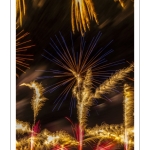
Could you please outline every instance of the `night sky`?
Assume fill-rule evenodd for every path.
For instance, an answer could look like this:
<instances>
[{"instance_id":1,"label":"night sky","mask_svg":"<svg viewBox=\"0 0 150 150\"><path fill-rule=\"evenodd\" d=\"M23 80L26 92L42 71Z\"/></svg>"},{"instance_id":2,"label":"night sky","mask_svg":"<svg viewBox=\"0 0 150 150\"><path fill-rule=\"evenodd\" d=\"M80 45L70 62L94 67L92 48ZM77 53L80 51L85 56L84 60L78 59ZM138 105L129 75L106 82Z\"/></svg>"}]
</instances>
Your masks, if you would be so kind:
<instances>
[{"instance_id":1,"label":"night sky","mask_svg":"<svg viewBox=\"0 0 150 150\"><path fill-rule=\"evenodd\" d=\"M30 69L25 70L27 73L22 73L17 70L17 73L21 76L18 78L16 78L16 119L27 122L33 123L33 111L30 102L32 97L33 91L27 87L18 87L22 83L28 83L37 79L37 77L44 76L45 74L36 70L40 70L59 69L57 65L41 56L44 54L44 48L50 52L54 55L56 54L54 50L50 45L50 38L55 39L55 35L59 37L59 31L63 35L66 42L69 46L71 39L70 35L71 31L71 0L26 0L26 14L23 18L23 23L19 30L24 29L24 31L30 33L29 37L32 41L31 43L36 45L28 50L27 53L32 54L34 61L27 61L30 65ZM108 62L112 62L124 59L125 63L112 68L116 70L129 66L129 63L134 62L134 7L133 2L127 0L127 8L123 9L118 2L114 2L113 0L93 0L93 1L98 18L99 22L98 26L95 21L91 21L90 30L85 33L85 38L87 46L93 37L97 35L99 31L102 32L102 35L94 49L95 51L101 47L106 46L112 39L113 41L106 50L106 51L113 48L114 52L107 56ZM47 93L43 95L48 99L45 104L39 112L37 117L37 121L40 120L42 129L46 128L53 132L59 130L64 130L72 134L70 122L64 117L68 117L75 123L77 123L76 109L73 109L72 115L70 118L70 109L69 111L71 92L64 102L59 110L52 111L54 106L54 102L64 87L60 87L52 93ZM123 107L122 103L123 99L122 88L124 82L121 82L117 88L119 92L114 92L110 93L109 97L113 102L106 101L102 99L97 100L98 102L97 106L95 105L91 108L88 119L88 127L94 127L97 123L99 126L103 122L110 124L118 124L123 123ZM74 43L75 51L79 51L81 35L77 30L73 35L73 39ZM39 80L42 84L44 88L51 85L52 83L57 82L57 79L47 79ZM125 82L133 86L133 81L126 79ZM130 77L133 78L133 74L132 72Z\"/></svg>"}]
</instances>

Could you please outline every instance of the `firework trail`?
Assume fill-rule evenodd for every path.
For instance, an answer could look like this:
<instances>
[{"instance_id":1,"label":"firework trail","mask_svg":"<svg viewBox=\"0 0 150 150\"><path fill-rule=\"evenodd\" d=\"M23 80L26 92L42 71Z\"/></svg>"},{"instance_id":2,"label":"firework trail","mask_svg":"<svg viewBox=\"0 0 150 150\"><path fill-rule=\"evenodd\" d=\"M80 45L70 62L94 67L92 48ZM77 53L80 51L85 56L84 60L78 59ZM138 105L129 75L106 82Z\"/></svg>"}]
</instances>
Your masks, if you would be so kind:
<instances>
[{"instance_id":1,"label":"firework trail","mask_svg":"<svg viewBox=\"0 0 150 150\"><path fill-rule=\"evenodd\" d=\"M26 53L27 50L32 47L36 45L32 45L30 44L31 40L28 40L24 41L24 38L28 36L29 34L28 32L24 33L24 30L21 30L18 34L17 28L18 30L19 26L17 26L16 31L17 32L16 39L16 67L17 71L21 71L21 72L25 73L23 69L25 68L26 69L28 68L29 70L29 64L25 62L27 61L34 60L32 59L33 55L27 54ZM20 77L18 76L20 75L16 74L17 77Z\"/></svg>"},{"instance_id":2,"label":"firework trail","mask_svg":"<svg viewBox=\"0 0 150 150\"><path fill-rule=\"evenodd\" d=\"M44 50L46 54L42 56L59 66L61 70L38 70L36 71L41 71L50 74L50 75L39 77L38 76L37 80L52 78L54 78L63 79L52 85L46 88L46 92L50 92L51 93L55 91L57 89L62 86L64 86L64 90L60 93L59 97L54 102L55 106L54 106L53 110L57 108L59 109L71 90L76 85L80 85L87 72L87 71L91 69L92 73L92 82L94 87L95 87L103 82L102 81L107 79L114 71L111 67L114 66L125 63L124 62L124 60L122 60L110 63L105 63L108 61L104 58L108 55L114 51L111 49L106 52L103 51L110 45L112 41L102 48L99 48L94 54L94 50L98 41L101 36L101 33L98 33L98 35L92 39L92 40L87 49L86 51L85 48L85 44L86 42L82 36L81 41L81 43L79 52L75 52L73 44L72 35L71 36L71 44L72 42L71 48L67 46L67 45L64 38L60 32L60 36L62 41L59 40L57 36L56 35L56 40L59 44L57 46L51 38L51 42L50 44L57 54L57 57L56 57L46 50ZM71 110L73 109L72 108L76 106L75 101L71 100L70 105ZM114 90L114 88L111 89ZM104 70L106 69L107 71Z\"/></svg>"},{"instance_id":3,"label":"firework trail","mask_svg":"<svg viewBox=\"0 0 150 150\"><path fill-rule=\"evenodd\" d=\"M17 19L19 16L19 20L21 27L22 25L23 16L24 16L26 12L26 9L25 0L16 0L16 13Z\"/></svg>"},{"instance_id":4,"label":"firework trail","mask_svg":"<svg viewBox=\"0 0 150 150\"><path fill-rule=\"evenodd\" d=\"M34 112L34 123L35 125L35 121L39 111L44 104L44 102L48 99L43 96L44 89L41 84L38 83L33 81L33 82L28 83L30 84L23 83L19 86L28 86L29 88L34 90L34 94L31 101L32 108Z\"/></svg>"},{"instance_id":5,"label":"firework trail","mask_svg":"<svg viewBox=\"0 0 150 150\"><path fill-rule=\"evenodd\" d=\"M73 89L73 95L76 97L77 101L77 108L78 118L80 130L81 132L79 133L80 145L80 150L82 149L83 134L84 130L85 129L87 125L86 123L87 119L87 115L90 107L92 106L93 102L93 98L96 98L91 95L93 95L92 90L92 73L90 69L87 72L87 73L84 80L81 81L83 82L77 82L77 84ZM118 81L123 80L127 75L127 74L133 70L133 65L131 65L131 66L125 69L123 69L111 76L111 77L99 86L103 87L98 91L97 89L96 92L98 93L105 94L102 92L107 92L111 90L118 82ZM105 87L105 91L104 89ZM104 90L101 90L102 89Z\"/></svg>"},{"instance_id":6,"label":"firework trail","mask_svg":"<svg viewBox=\"0 0 150 150\"><path fill-rule=\"evenodd\" d=\"M119 81L120 81L124 80L131 71L133 71L133 67L134 67L132 63L130 66L124 69L122 69L117 72L108 79L101 84L96 90L94 95L93 98L101 98L101 94L102 95L106 93L111 92L112 88L116 86L118 82Z\"/></svg>"},{"instance_id":7,"label":"firework trail","mask_svg":"<svg viewBox=\"0 0 150 150\"><path fill-rule=\"evenodd\" d=\"M86 33L87 28L90 29L90 20L93 20L94 17L94 19L98 25L99 23L97 17L97 15L95 11L94 5L92 1L93 0L72 0L71 16L72 30L74 34L75 32L75 28L77 28L77 30L81 32L82 36L83 35L85 31Z\"/></svg>"},{"instance_id":8,"label":"firework trail","mask_svg":"<svg viewBox=\"0 0 150 150\"><path fill-rule=\"evenodd\" d=\"M114 125L102 124L101 126L97 126L91 129L85 129L86 131L85 137L88 137L83 141L86 142L92 141L95 139L100 139L101 141L106 139L109 140L116 142L116 143L124 145L126 150L132 150L134 145L134 115L133 117L134 109L134 95L133 88L126 84L124 86L124 102L123 100L124 108L124 123L120 125Z\"/></svg>"},{"instance_id":9,"label":"firework trail","mask_svg":"<svg viewBox=\"0 0 150 150\"><path fill-rule=\"evenodd\" d=\"M77 100L77 104L78 116L79 123L82 127L86 127L86 119L89 109L93 104L93 99L96 98L101 98L103 93L104 94L110 92L113 88L113 87L117 85L118 82L124 80L129 73L133 70L133 64L130 65L130 66L117 72L108 79L103 82L98 88L97 87L94 94L92 91L93 88L92 83L92 71L90 69L88 70L84 80L82 78L82 83L77 82L77 86L76 84L73 89L73 94Z\"/></svg>"},{"instance_id":10,"label":"firework trail","mask_svg":"<svg viewBox=\"0 0 150 150\"><path fill-rule=\"evenodd\" d=\"M134 122L134 95L133 88L131 87L127 84L125 84L124 87L124 104L123 102L124 106L124 119L125 135L125 149L128 150L132 150L132 146L131 146L127 143L130 142L131 139L133 142L133 135L131 138L130 134L134 129L133 130Z\"/></svg>"},{"instance_id":11,"label":"firework trail","mask_svg":"<svg viewBox=\"0 0 150 150\"><path fill-rule=\"evenodd\" d=\"M85 138L84 142L90 141L95 139L99 139L101 141L106 140L110 140L120 144L124 144L124 129L123 125L113 125L103 124L100 126L97 125L96 127L86 129L86 135L84 135L88 138Z\"/></svg>"}]
</instances>

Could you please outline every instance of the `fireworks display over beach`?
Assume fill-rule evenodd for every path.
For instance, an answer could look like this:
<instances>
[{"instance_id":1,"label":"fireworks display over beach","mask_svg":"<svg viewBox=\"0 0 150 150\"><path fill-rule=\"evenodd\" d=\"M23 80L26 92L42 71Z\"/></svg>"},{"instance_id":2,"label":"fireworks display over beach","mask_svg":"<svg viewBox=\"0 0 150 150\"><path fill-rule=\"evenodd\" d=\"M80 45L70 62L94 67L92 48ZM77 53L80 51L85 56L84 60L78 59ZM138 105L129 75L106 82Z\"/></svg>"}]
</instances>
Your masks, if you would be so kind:
<instances>
[{"instance_id":1,"label":"fireworks display over beach","mask_svg":"<svg viewBox=\"0 0 150 150\"><path fill-rule=\"evenodd\" d=\"M16 149L19 150L134 150L134 1L128 0L106 0L104 1L94 0L16 0Z\"/></svg>"}]
</instances>

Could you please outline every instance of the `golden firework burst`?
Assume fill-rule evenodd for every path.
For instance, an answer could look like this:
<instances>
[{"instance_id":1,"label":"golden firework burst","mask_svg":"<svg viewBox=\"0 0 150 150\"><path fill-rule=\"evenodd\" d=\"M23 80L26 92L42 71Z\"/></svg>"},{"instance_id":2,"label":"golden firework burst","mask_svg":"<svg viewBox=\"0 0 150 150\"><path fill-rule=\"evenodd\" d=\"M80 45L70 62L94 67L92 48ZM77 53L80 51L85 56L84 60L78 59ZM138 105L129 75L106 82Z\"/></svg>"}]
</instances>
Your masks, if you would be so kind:
<instances>
[{"instance_id":1,"label":"golden firework burst","mask_svg":"<svg viewBox=\"0 0 150 150\"><path fill-rule=\"evenodd\" d=\"M25 73L24 69L29 69L29 64L26 62L29 61L33 60L33 55L29 54L26 53L27 50L32 47L36 45L31 45L30 42L31 44L31 40L24 40L29 34L28 32L24 32L24 30L19 31L19 33L17 29L19 29L19 27L17 24L16 32L18 32L17 34L16 37L16 66L17 72L21 72ZM16 76L19 77L19 73L16 73Z\"/></svg>"}]
</instances>

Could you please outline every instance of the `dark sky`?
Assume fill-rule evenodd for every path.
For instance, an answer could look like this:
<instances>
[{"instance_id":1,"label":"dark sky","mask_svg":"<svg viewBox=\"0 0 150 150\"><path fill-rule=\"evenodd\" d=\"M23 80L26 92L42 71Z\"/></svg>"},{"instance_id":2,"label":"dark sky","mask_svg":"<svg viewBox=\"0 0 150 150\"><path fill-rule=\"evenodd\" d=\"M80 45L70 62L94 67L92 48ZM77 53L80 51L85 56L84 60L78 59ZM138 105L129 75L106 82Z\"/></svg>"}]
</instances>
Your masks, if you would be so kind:
<instances>
[{"instance_id":1,"label":"dark sky","mask_svg":"<svg viewBox=\"0 0 150 150\"><path fill-rule=\"evenodd\" d=\"M55 35L59 35L59 31L65 37L66 43L70 43L71 21L71 0L30 0L26 0L26 14L23 20L23 25L19 28L25 31L30 33L30 38L33 44L37 45L30 49L29 53L34 55L34 60L28 62L30 65L30 69L26 70L26 74L18 72L20 76L16 81L16 118L20 120L28 122L33 123L33 112L31 108L30 102L32 95L32 91L27 87L18 87L21 83L25 82L27 83L33 81L38 77L44 75L40 72L38 72L35 70L43 69L47 70L51 68L57 68L56 64L53 63L45 59L42 55L45 49L52 52L54 51L49 44L50 38L54 39ZM134 62L134 9L133 2L127 1L129 6L125 9L122 9L119 3L112 0L93 0L93 1L98 18L100 24L98 25L93 21L91 21L91 27L90 31L86 31L85 38L88 44L92 38L97 35L99 31L103 33L100 39L95 48L96 49L102 46L104 46L112 40L113 40L112 44L109 47L115 51L107 57L108 62L112 62L118 60L124 59L129 62ZM62 130L66 130L71 133L71 124L65 118L66 116L71 118L74 123L77 123L76 112L75 108L71 117L69 116L70 112L69 107L69 96L65 101L59 111L56 110L52 112L53 107L54 107L53 103L62 89L60 88L51 94L46 92L45 96L49 99L42 108L39 112L37 119L41 121L41 128L46 128L51 131ZM112 93L111 96L112 102L107 102L103 100L99 100L98 106L94 106L91 108L90 115L88 119L88 123L89 127L93 127L97 124L101 124L103 122L110 124L118 124L123 122L123 109L122 102L123 98L121 85L118 89L121 93ZM73 36L73 40L77 49L80 45L80 40L81 34L77 31ZM46 87L52 84L52 79L45 79L39 81ZM129 65L130 64L126 63L115 67L116 70L120 69ZM126 82L133 85L133 82L127 79ZM132 76L133 79L133 73Z\"/></svg>"}]
</instances>

